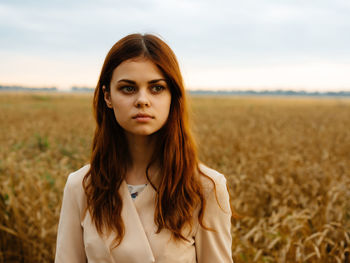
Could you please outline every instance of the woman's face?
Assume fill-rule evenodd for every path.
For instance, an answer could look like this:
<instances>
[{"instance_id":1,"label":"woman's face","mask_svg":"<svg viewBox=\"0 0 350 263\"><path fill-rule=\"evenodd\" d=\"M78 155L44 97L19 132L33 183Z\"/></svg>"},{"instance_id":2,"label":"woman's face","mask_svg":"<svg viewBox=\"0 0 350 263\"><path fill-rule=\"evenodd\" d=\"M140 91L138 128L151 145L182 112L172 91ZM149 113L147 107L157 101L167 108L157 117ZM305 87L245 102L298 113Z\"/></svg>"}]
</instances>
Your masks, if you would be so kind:
<instances>
[{"instance_id":1,"label":"woman's face","mask_svg":"<svg viewBox=\"0 0 350 263\"><path fill-rule=\"evenodd\" d=\"M171 94L169 88L163 75L154 63L145 58L135 58L122 62L119 66L114 69L111 80L110 87L110 92L104 92L104 97L108 107L113 109L115 117L120 126L128 133L136 135L150 135L156 132L164 125L167 120L169 113L171 101Z\"/></svg>"}]
</instances>

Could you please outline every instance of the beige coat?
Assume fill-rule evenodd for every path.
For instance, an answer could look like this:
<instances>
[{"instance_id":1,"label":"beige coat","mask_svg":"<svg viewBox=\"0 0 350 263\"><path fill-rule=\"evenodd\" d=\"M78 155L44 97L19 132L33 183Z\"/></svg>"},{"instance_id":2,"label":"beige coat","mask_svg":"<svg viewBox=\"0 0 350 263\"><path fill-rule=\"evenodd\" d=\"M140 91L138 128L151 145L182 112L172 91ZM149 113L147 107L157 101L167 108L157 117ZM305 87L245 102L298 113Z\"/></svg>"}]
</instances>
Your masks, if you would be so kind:
<instances>
[{"instance_id":1,"label":"beige coat","mask_svg":"<svg viewBox=\"0 0 350 263\"><path fill-rule=\"evenodd\" d=\"M111 248L112 241L116 235L112 234L100 236L91 220L90 213L83 213L86 206L86 197L82 185L82 180L89 168L89 164L77 171L69 175L64 192L58 231L55 263L78 263L82 262L97 263L149 263L153 262L160 263L232 263L231 248L232 239L230 231L231 223L231 212L229 204L229 197L226 187L226 180L224 176L213 170L201 165L201 170L215 181L217 190L217 196L222 209L218 206L213 189L207 178L204 182L207 204L204 217L204 225L216 230L215 232L204 230L196 220L191 232L187 234L188 241L174 241L169 230L162 230L159 234L155 233L157 228L154 222L155 198L156 193L149 183L133 201L124 180L119 190L123 200L122 216L125 226L125 236L119 247Z\"/></svg>"}]
</instances>

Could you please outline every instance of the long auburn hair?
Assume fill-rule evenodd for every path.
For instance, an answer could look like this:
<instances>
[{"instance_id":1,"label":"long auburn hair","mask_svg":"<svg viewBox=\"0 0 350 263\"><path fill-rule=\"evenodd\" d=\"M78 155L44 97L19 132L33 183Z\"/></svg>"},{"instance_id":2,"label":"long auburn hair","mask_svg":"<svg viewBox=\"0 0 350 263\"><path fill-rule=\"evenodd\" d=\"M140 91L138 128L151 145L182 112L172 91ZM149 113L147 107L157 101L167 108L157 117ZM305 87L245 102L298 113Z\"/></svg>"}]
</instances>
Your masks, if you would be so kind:
<instances>
[{"instance_id":1,"label":"long auburn hair","mask_svg":"<svg viewBox=\"0 0 350 263\"><path fill-rule=\"evenodd\" d=\"M101 235L105 229L114 231L116 235L115 244L119 245L125 235L125 226L121 216L123 201L117 189L121 186L131 161L126 138L123 129L116 120L113 110L107 107L104 99L103 86L109 93L111 79L114 69L124 61L134 58L143 57L150 60L161 70L168 84L171 94L171 104L168 118L165 124L157 133L157 144L146 172L147 179L156 191L155 210L154 218L158 233L163 229L169 229L175 239L186 239L182 231L186 225L192 228L194 211L199 208L198 219L200 225L207 229L203 224L203 215L206 205L203 188L200 177L201 174L213 181L199 170L197 154L195 144L190 132L183 80L175 54L166 43L156 36L151 34L131 34L118 41L110 50L105 59L94 94L93 103L93 111L97 123L93 141L90 168L83 181L83 185L87 199L87 209L90 213L97 230ZM148 175L148 168L157 161L160 163L160 182L157 188Z\"/></svg>"}]
</instances>

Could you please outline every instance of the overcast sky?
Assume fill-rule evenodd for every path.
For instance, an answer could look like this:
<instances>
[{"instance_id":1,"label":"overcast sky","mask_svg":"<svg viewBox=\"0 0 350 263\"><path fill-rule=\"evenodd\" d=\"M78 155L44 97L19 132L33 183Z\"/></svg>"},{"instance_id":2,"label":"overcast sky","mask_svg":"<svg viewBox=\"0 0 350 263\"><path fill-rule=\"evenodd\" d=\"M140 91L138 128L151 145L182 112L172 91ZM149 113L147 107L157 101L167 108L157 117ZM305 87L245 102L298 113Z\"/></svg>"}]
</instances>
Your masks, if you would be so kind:
<instances>
[{"instance_id":1,"label":"overcast sky","mask_svg":"<svg viewBox=\"0 0 350 263\"><path fill-rule=\"evenodd\" d=\"M151 0L147 1L135 0L114 1L110 0L95 1L89 0L0 0L0 84L12 84L30 86L54 86L65 90L74 85L94 87L96 83L105 56L112 45L126 34L138 32L158 34L169 44L178 57L187 88L194 89L287 89L315 91L338 90L350 90L350 0L247 0L243 1L203 0Z\"/></svg>"}]
</instances>

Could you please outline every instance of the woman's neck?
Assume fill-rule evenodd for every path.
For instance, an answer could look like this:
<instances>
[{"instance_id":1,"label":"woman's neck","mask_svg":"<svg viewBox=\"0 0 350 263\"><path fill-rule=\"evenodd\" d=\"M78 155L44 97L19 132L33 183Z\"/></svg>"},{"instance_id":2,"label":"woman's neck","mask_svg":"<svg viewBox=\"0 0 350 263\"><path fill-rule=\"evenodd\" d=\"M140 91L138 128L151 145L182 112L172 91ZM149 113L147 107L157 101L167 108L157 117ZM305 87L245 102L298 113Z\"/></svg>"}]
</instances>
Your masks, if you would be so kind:
<instances>
[{"instance_id":1,"label":"woman's neck","mask_svg":"<svg viewBox=\"0 0 350 263\"><path fill-rule=\"evenodd\" d=\"M153 135L147 136L136 135L130 134L126 135L128 142L129 148L129 152L131 156L132 160L131 165L127 171L126 180L127 184L134 184L134 185L147 183L146 173L146 169L150 161L155 147L156 139ZM148 172L152 174L154 170L155 170L153 165Z\"/></svg>"}]
</instances>

